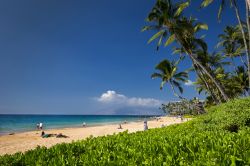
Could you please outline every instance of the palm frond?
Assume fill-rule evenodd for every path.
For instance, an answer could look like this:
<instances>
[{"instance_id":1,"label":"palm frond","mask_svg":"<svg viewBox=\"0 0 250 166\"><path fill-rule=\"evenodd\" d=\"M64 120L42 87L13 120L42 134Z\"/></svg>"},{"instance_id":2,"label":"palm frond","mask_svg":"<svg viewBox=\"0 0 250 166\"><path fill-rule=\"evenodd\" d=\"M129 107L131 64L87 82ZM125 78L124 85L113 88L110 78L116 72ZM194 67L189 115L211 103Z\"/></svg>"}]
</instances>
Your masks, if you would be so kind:
<instances>
[{"instance_id":1,"label":"palm frond","mask_svg":"<svg viewBox=\"0 0 250 166\"><path fill-rule=\"evenodd\" d=\"M206 7L211 4L214 0L203 0L202 4L201 5L202 8Z\"/></svg>"},{"instance_id":2,"label":"palm frond","mask_svg":"<svg viewBox=\"0 0 250 166\"><path fill-rule=\"evenodd\" d=\"M158 38L164 34L165 30L161 30L155 34L149 39L147 43L149 44L150 43L154 40Z\"/></svg>"},{"instance_id":3,"label":"palm frond","mask_svg":"<svg viewBox=\"0 0 250 166\"><path fill-rule=\"evenodd\" d=\"M197 32L200 30L208 30L208 25L203 23L197 23L194 27L194 31Z\"/></svg>"},{"instance_id":4,"label":"palm frond","mask_svg":"<svg viewBox=\"0 0 250 166\"><path fill-rule=\"evenodd\" d=\"M176 12L175 11L175 16L177 16L181 15L181 14L184 10L186 8L190 5L190 1L186 1L188 2L184 2L178 5L178 8Z\"/></svg>"},{"instance_id":5,"label":"palm frond","mask_svg":"<svg viewBox=\"0 0 250 166\"><path fill-rule=\"evenodd\" d=\"M219 22L221 19L221 15L223 10L225 6L225 0L221 0L220 7L219 6L218 17L217 15Z\"/></svg>"},{"instance_id":6,"label":"palm frond","mask_svg":"<svg viewBox=\"0 0 250 166\"><path fill-rule=\"evenodd\" d=\"M205 40L199 39L194 39L194 42L203 49L204 52L208 51L207 50L207 44L203 41Z\"/></svg>"},{"instance_id":7,"label":"palm frond","mask_svg":"<svg viewBox=\"0 0 250 166\"><path fill-rule=\"evenodd\" d=\"M153 73L151 76L152 79L158 78L162 78L162 74L157 73Z\"/></svg>"},{"instance_id":8,"label":"palm frond","mask_svg":"<svg viewBox=\"0 0 250 166\"><path fill-rule=\"evenodd\" d=\"M165 46L167 46L175 41L175 35L173 33L167 40L164 45Z\"/></svg>"},{"instance_id":9,"label":"palm frond","mask_svg":"<svg viewBox=\"0 0 250 166\"><path fill-rule=\"evenodd\" d=\"M183 89L180 84L180 83L174 80L172 82L174 86L175 86L179 89L180 93L183 93Z\"/></svg>"},{"instance_id":10,"label":"palm frond","mask_svg":"<svg viewBox=\"0 0 250 166\"><path fill-rule=\"evenodd\" d=\"M164 60L162 61L158 64L156 65L155 69L162 71L163 73L170 74L171 68L172 70L171 64L168 60Z\"/></svg>"}]
</instances>

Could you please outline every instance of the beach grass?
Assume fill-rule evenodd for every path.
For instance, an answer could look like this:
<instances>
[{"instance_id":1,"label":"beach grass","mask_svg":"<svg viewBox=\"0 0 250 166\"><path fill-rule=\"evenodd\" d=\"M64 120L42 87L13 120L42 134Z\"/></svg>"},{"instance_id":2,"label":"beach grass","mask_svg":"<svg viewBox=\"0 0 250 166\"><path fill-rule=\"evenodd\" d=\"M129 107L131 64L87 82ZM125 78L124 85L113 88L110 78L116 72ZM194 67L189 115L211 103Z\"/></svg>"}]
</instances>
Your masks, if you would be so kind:
<instances>
[{"instance_id":1,"label":"beach grass","mask_svg":"<svg viewBox=\"0 0 250 166\"><path fill-rule=\"evenodd\" d=\"M8 155L0 156L0 165L250 165L250 98L231 100L230 102L209 108L207 114L198 117L192 120L182 124L172 125L168 127L147 130L134 133L123 132L118 134L93 138L92 136L84 140L71 143L65 143L56 145L50 148L41 147L22 153L17 153L13 155Z\"/></svg>"}]
</instances>

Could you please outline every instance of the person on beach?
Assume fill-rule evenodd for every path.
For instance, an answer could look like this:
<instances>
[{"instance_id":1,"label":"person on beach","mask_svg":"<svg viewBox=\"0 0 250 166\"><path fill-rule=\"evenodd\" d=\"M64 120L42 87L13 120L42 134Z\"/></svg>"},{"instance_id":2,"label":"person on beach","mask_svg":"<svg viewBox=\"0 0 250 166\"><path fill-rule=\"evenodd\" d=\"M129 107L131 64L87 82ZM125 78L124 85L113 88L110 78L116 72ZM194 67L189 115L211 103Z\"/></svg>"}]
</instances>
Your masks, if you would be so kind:
<instances>
[{"instance_id":1,"label":"person on beach","mask_svg":"<svg viewBox=\"0 0 250 166\"><path fill-rule=\"evenodd\" d=\"M42 130L41 137L44 138L54 137L59 138L70 138L68 136L61 134L63 133L55 134L45 134L44 130L43 132Z\"/></svg>"},{"instance_id":2,"label":"person on beach","mask_svg":"<svg viewBox=\"0 0 250 166\"><path fill-rule=\"evenodd\" d=\"M118 129L122 129L122 127L120 123Z\"/></svg>"},{"instance_id":3,"label":"person on beach","mask_svg":"<svg viewBox=\"0 0 250 166\"><path fill-rule=\"evenodd\" d=\"M56 138L70 138L68 136L64 135L61 133L60 133L56 135Z\"/></svg>"},{"instance_id":4,"label":"person on beach","mask_svg":"<svg viewBox=\"0 0 250 166\"><path fill-rule=\"evenodd\" d=\"M37 123L36 126L37 130L39 130L39 123Z\"/></svg>"},{"instance_id":5,"label":"person on beach","mask_svg":"<svg viewBox=\"0 0 250 166\"><path fill-rule=\"evenodd\" d=\"M43 127L43 123L39 123L39 129L41 129L42 131Z\"/></svg>"},{"instance_id":6,"label":"person on beach","mask_svg":"<svg viewBox=\"0 0 250 166\"><path fill-rule=\"evenodd\" d=\"M146 119L144 122L144 131L149 129L148 128L148 127Z\"/></svg>"},{"instance_id":7,"label":"person on beach","mask_svg":"<svg viewBox=\"0 0 250 166\"><path fill-rule=\"evenodd\" d=\"M84 127L86 127L86 123L84 121L82 125Z\"/></svg>"}]
</instances>

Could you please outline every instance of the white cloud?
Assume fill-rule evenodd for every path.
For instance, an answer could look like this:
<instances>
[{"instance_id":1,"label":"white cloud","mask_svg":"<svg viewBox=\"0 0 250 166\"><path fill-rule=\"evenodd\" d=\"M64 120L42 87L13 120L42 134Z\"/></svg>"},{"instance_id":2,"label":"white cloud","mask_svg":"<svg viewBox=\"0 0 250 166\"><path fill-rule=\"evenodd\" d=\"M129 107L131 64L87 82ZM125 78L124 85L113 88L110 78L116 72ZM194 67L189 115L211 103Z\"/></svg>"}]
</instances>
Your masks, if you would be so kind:
<instances>
[{"instance_id":1,"label":"white cloud","mask_svg":"<svg viewBox=\"0 0 250 166\"><path fill-rule=\"evenodd\" d=\"M194 82L190 80L189 79L186 83L185 81L185 85L188 86L193 86L194 84Z\"/></svg>"},{"instance_id":2,"label":"white cloud","mask_svg":"<svg viewBox=\"0 0 250 166\"><path fill-rule=\"evenodd\" d=\"M101 95L97 100L104 103L119 102L124 102L127 98L127 97L121 94L118 94L114 91L110 90L106 92Z\"/></svg>"},{"instance_id":3,"label":"white cloud","mask_svg":"<svg viewBox=\"0 0 250 166\"><path fill-rule=\"evenodd\" d=\"M155 107L159 107L163 102L159 100L151 98L146 98L134 97L130 97L132 98L125 96L126 95L116 93L115 91L109 90L101 95L101 96L97 98L97 102L98 101L102 103L111 104L117 104L125 106L138 107L149 107L153 108Z\"/></svg>"}]
</instances>

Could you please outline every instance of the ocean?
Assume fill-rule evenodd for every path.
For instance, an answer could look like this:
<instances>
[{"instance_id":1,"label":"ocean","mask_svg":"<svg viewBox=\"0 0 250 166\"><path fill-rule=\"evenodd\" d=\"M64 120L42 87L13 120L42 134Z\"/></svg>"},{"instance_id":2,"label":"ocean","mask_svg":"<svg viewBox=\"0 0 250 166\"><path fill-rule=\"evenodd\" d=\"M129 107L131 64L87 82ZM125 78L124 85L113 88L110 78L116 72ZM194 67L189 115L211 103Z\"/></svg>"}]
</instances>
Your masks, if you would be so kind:
<instances>
[{"instance_id":1,"label":"ocean","mask_svg":"<svg viewBox=\"0 0 250 166\"><path fill-rule=\"evenodd\" d=\"M41 122L43 125L44 129L64 128L71 127L81 127L84 121L88 126L104 125L107 124L114 124L123 123L124 121L131 122L138 121L150 118L153 116L147 116L125 115L0 115L0 135L4 135L6 134L20 132L36 130L36 124Z\"/></svg>"}]
</instances>

